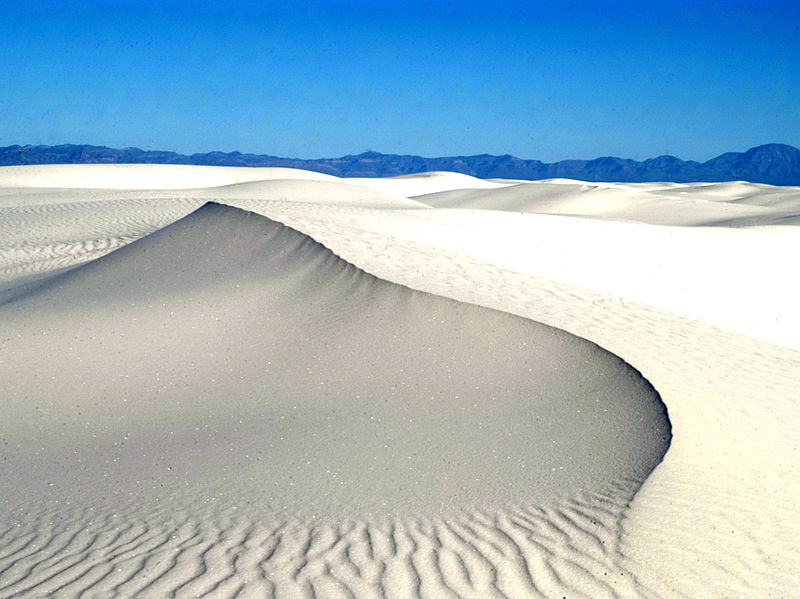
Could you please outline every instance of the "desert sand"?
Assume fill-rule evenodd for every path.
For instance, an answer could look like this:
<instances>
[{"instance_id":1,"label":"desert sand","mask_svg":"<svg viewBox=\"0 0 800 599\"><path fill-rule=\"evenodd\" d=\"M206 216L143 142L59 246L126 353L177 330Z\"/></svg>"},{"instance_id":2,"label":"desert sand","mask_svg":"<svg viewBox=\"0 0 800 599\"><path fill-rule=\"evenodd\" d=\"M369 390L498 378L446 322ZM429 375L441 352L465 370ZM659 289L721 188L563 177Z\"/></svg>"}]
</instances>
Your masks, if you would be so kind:
<instances>
[{"instance_id":1,"label":"desert sand","mask_svg":"<svg viewBox=\"0 0 800 599\"><path fill-rule=\"evenodd\" d=\"M0 597L691 597L797 597L800 586L800 320L792 259L800 248L800 189L746 183L644 184L483 180L448 172L382 179L342 179L299 170L139 165L50 165L0 168L0 532Z\"/></svg>"}]
</instances>

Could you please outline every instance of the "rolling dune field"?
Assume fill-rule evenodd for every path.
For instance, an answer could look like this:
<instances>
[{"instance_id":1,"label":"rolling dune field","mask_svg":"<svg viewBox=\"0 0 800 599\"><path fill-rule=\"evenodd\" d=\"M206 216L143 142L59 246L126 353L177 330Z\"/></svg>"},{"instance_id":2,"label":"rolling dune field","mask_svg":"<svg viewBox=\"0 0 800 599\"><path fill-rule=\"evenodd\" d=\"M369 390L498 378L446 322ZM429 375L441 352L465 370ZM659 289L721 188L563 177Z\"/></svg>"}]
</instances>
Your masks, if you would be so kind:
<instances>
[{"instance_id":1,"label":"rolling dune field","mask_svg":"<svg viewBox=\"0 0 800 599\"><path fill-rule=\"evenodd\" d=\"M126 165L51 165L0 168L0 489L0 597L380 597L391 598L800 597L800 320L792 260L800 248L800 189L744 183L630 184L476 179L447 172L381 179L345 179L292 169Z\"/></svg>"}]
</instances>

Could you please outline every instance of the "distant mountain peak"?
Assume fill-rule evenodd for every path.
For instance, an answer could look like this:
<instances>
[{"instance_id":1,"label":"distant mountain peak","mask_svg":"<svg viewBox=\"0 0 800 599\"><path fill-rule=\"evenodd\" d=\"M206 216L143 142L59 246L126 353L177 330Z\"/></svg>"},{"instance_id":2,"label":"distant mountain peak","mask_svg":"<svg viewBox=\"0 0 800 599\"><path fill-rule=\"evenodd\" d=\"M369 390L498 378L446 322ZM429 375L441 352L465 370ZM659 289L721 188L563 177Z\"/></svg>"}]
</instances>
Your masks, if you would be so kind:
<instances>
[{"instance_id":1,"label":"distant mountain peak","mask_svg":"<svg viewBox=\"0 0 800 599\"><path fill-rule=\"evenodd\" d=\"M765 144L767 145L758 146L750 149L743 154L746 156L760 156L774 160L784 160L789 159L800 160L800 149L784 144Z\"/></svg>"},{"instance_id":2,"label":"distant mountain peak","mask_svg":"<svg viewBox=\"0 0 800 599\"><path fill-rule=\"evenodd\" d=\"M169 151L144 150L134 147L118 149L101 146L66 144L51 146L16 145L0 148L0 166L27 164L107 163L199 164L203 165L264 167L269 166L299 168L338 176L381 177L432 171L452 171L483 178L531 179L567 178L588 181L644 182L655 181L689 182L742 180L777 185L800 185L800 150L790 145L771 143L751 148L744 152L728 152L705 162L685 161L668 154L640 161L611 156L600 157L592 160L565 160L553 163L521 159L508 154L499 156L487 154L428 158L414 155L385 154L372 150L339 158L297 159L245 153L215 151L188 156Z\"/></svg>"}]
</instances>

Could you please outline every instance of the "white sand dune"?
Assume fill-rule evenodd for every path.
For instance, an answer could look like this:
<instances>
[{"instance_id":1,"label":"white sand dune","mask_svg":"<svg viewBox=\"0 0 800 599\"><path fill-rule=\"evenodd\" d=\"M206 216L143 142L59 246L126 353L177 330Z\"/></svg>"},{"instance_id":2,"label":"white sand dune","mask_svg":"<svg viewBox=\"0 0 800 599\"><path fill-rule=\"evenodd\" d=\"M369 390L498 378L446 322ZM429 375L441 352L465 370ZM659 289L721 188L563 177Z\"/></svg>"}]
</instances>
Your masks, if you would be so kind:
<instances>
[{"instance_id":1,"label":"white sand dune","mask_svg":"<svg viewBox=\"0 0 800 599\"><path fill-rule=\"evenodd\" d=\"M775 224L787 224L796 217L800 203L800 188L783 188L748 183L675 185L589 183L567 180L550 180L539 182L529 182L495 189L451 190L417 196L417 200L436 208L483 209L545 214L558 214L638 222L662 225L691 226L761 226Z\"/></svg>"},{"instance_id":2,"label":"white sand dune","mask_svg":"<svg viewBox=\"0 0 800 599\"><path fill-rule=\"evenodd\" d=\"M22 404L7 410L8 440L21 444L51 427L76 447L84 441L86 417L106 439L96 442L103 447L127 433L178 464L182 458L169 441L169 451L157 449L161 434L153 435L153 421L182 437L189 450L181 483L197 485L219 449L201 445L209 436L200 423L215 420L216 434L239 446L266 453L270 463L245 474L239 450L235 466L214 468L214 478L199 485L211 496L229 492L235 478L259 479L258 486L283 506L296 494L313 504L316 514L342 509L329 503L333 494L345 495L343 502L376 511L452 503L468 505L500 494L501 501L524 498L570 494L627 476L643 478L662 457L669 431L657 397L621 361L578 338L508 314L409 290L359 271L307 237L261 216L209 203L190 216L98 260L56 278L32 294L5 306L4 329L19 341L6 345L6 351L20 356L31 352L24 366L8 362L2 378L10 386L24 388L41 379ZM142 492L122 468L104 493ZM76 458L70 456L53 471L75 472ZM92 482L65 483L69 493ZM83 465L102 452L86 449ZM209 488L223 474L227 480L218 490ZM78 399L51 404L56 395ZM282 487L294 473L295 489ZM31 410L45 417L31 421ZM136 465L135 479L147 464ZM70 356L60 366L56 356Z\"/></svg>"},{"instance_id":3,"label":"white sand dune","mask_svg":"<svg viewBox=\"0 0 800 599\"><path fill-rule=\"evenodd\" d=\"M0 211L7 226L0 241L0 300L12 294L9 283L22 283L61 268L72 267L100 256L167 225L191 212L209 200L245 204L254 202L259 206L288 207L296 211L302 205L309 209L316 205L335 206L341 209L357 207L387 210L402 209L428 209L425 205L400 195L334 181L327 181L271 178L266 180L204 188L148 191L126 191L103 189L0 188ZM146 167L138 167L139 177L144 186L155 185L148 177ZM276 169L269 175L282 176L287 169ZM148 176L160 176L158 170Z\"/></svg>"},{"instance_id":4,"label":"white sand dune","mask_svg":"<svg viewBox=\"0 0 800 599\"><path fill-rule=\"evenodd\" d=\"M165 199L176 200L217 198L226 200L239 198L278 201L282 199L306 202L384 208L425 208L429 206L395 193L375 190L368 187L349 185L347 179L322 180L281 177L287 169L273 169L279 172L269 172L270 177L260 180L206 187L148 190L112 190L101 188L62 188L58 189L27 187L0 187L0 207L19 209L28 206L57 205L94 202L110 199L114 201L137 199Z\"/></svg>"},{"instance_id":5,"label":"white sand dune","mask_svg":"<svg viewBox=\"0 0 800 599\"><path fill-rule=\"evenodd\" d=\"M348 178L342 179L351 184L363 186L382 191L400 194L409 197L420 195L453 190L476 189L496 189L504 187L510 184L489 181L463 174L450 172L436 172L431 172L385 178Z\"/></svg>"},{"instance_id":6,"label":"white sand dune","mask_svg":"<svg viewBox=\"0 0 800 599\"><path fill-rule=\"evenodd\" d=\"M199 187L217 186L272 179L337 180L333 176L299 169L267 167L263 168L209 167L189 165L97 164L51 165L0 166L0 187L89 188L116 189L187 189Z\"/></svg>"},{"instance_id":7,"label":"white sand dune","mask_svg":"<svg viewBox=\"0 0 800 599\"><path fill-rule=\"evenodd\" d=\"M800 454L800 419L795 408L800 381L800 337L789 264L800 243L791 215L798 215L795 190L742 183L606 185L559 181L489 187L452 174L381 180L370 190L353 180L291 181L270 172L259 182L231 169L205 175L209 189L157 190L185 175L137 165L138 191L102 189L64 166L59 177L82 190L59 189L36 167L15 167L23 190L0 176L0 381L3 499L0 506L0 597L793 597L800 586ZM568 207L580 217L536 214Z\"/></svg>"},{"instance_id":8,"label":"white sand dune","mask_svg":"<svg viewBox=\"0 0 800 599\"><path fill-rule=\"evenodd\" d=\"M283 201L311 203L328 205L365 207L383 209L399 209L428 208L426 204L420 203L397 192L384 191L363 186L354 187L348 179L340 179L336 181L316 181L293 179L276 179L196 190L196 196L223 200L234 200L238 199L270 201L274 202Z\"/></svg>"}]
</instances>

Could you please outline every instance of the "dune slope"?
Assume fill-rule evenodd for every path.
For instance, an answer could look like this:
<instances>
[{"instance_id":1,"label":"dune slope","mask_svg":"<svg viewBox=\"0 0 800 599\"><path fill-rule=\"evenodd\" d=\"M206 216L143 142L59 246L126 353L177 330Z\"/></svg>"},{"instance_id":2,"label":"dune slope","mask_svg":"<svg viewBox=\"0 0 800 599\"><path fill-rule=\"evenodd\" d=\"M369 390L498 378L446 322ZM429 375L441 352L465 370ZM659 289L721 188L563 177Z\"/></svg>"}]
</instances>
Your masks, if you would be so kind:
<instances>
[{"instance_id":1,"label":"dune slope","mask_svg":"<svg viewBox=\"0 0 800 599\"><path fill-rule=\"evenodd\" d=\"M189 216L120 249L56 277L0 306L3 335L0 377L6 412L0 431L7 450L2 474L4 535L0 564L1 596L184 596L280 593L403 597L429 594L544 596L564 592L593 597L612 588L598 572L611 571L616 585L628 585L612 551L622 509L668 448L671 427L656 393L639 374L615 356L580 338L512 315L416 291L369 276L301 233L258 215L232 207L207 204ZM558 536L581 536L585 538L558 552ZM507 551L520 551L521 562L508 560Z\"/></svg>"}]
</instances>

